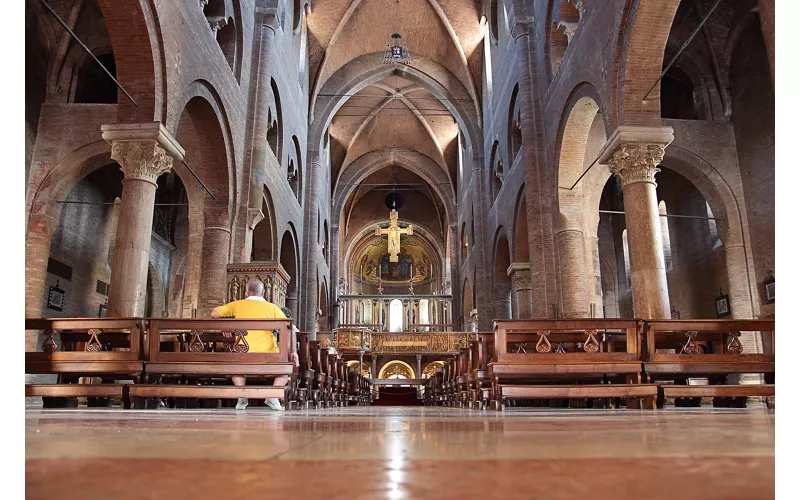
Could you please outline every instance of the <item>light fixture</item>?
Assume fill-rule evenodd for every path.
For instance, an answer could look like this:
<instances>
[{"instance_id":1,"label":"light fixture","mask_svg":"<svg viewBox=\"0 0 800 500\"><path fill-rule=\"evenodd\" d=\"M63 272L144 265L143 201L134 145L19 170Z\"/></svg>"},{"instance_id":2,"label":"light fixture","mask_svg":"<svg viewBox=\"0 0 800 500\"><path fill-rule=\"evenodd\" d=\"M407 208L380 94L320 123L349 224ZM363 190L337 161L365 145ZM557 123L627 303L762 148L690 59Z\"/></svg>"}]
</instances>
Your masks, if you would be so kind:
<instances>
[{"instance_id":1,"label":"light fixture","mask_svg":"<svg viewBox=\"0 0 800 500\"><path fill-rule=\"evenodd\" d=\"M407 65L411 64L411 58L405 39L399 34L395 33L391 35L391 40L387 44L383 59L383 64L393 64L398 63Z\"/></svg>"}]
</instances>

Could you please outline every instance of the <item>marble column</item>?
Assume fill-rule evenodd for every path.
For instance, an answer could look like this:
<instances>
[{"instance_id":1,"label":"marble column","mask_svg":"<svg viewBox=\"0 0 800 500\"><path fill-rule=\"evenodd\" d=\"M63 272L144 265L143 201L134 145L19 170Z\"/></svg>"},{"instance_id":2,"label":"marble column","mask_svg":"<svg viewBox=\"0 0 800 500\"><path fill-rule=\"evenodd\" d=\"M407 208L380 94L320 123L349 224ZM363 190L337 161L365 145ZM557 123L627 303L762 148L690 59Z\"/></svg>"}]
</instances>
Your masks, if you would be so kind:
<instances>
[{"instance_id":1,"label":"marble column","mask_svg":"<svg viewBox=\"0 0 800 500\"><path fill-rule=\"evenodd\" d=\"M229 261L229 253L231 233L230 228L230 215L226 206L215 207L211 206L204 211L204 228L200 282L200 288L198 296L198 317L203 318L208 316L213 308L226 303L227 287L227 265Z\"/></svg>"},{"instance_id":2,"label":"marble column","mask_svg":"<svg viewBox=\"0 0 800 500\"><path fill-rule=\"evenodd\" d=\"M417 354L416 357L416 378L422 378L422 365L421 361L422 359L422 355Z\"/></svg>"},{"instance_id":3,"label":"marble column","mask_svg":"<svg viewBox=\"0 0 800 500\"><path fill-rule=\"evenodd\" d=\"M621 181L623 193L626 225L628 233L634 316L647 319L670 318L670 310L656 188L655 175L660 171L658 167L664 156L664 150L673 138L671 127L619 127L603 148L600 161L606 160L612 174L616 175Z\"/></svg>"},{"instance_id":4,"label":"marble column","mask_svg":"<svg viewBox=\"0 0 800 500\"><path fill-rule=\"evenodd\" d=\"M373 354L371 356L371 361L370 372L371 378L377 378L377 355Z\"/></svg>"},{"instance_id":5,"label":"marble column","mask_svg":"<svg viewBox=\"0 0 800 500\"><path fill-rule=\"evenodd\" d=\"M171 170L174 159L182 160L184 151L159 121L150 123L105 125L101 127L103 139L111 144L111 158L119 164L124 175L118 227L116 237L108 311L108 317L131 317L144 315L147 271L149 261L152 226L157 178L162 174Z\"/></svg>"},{"instance_id":6,"label":"marble column","mask_svg":"<svg viewBox=\"0 0 800 500\"><path fill-rule=\"evenodd\" d=\"M516 309L515 319L532 319L532 286L531 279L530 264L526 262L512 263L508 269L507 273L512 282L512 287Z\"/></svg>"},{"instance_id":7,"label":"marble column","mask_svg":"<svg viewBox=\"0 0 800 500\"><path fill-rule=\"evenodd\" d=\"M250 224L254 217L250 212L254 210L261 213L264 186L267 176L267 156L272 154L266 140L268 130L271 125L268 121L269 111L269 99L272 71L272 49L276 30L279 24L274 12L266 13L257 8L256 25L260 24L260 29L256 28L254 40L254 50L257 67L257 79L256 84L251 86L250 97L251 106L250 113L252 117L253 126L249 141L251 145L245 159L245 165L249 165L250 171L247 226L246 227L245 242L240 258L241 262L250 262L253 242L253 232L256 224Z\"/></svg>"}]
</instances>

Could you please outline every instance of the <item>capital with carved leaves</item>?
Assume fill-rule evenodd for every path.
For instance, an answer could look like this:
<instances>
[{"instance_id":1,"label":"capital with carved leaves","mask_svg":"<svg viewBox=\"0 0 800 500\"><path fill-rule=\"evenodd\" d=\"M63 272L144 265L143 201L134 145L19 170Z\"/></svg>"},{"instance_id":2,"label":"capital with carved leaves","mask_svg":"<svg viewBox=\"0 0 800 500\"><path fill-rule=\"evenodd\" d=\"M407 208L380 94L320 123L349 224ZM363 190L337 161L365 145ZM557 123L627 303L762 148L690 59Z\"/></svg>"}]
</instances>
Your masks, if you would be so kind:
<instances>
[{"instance_id":1,"label":"capital with carved leaves","mask_svg":"<svg viewBox=\"0 0 800 500\"><path fill-rule=\"evenodd\" d=\"M608 163L610 171L620 179L623 188L627 185L642 182L656 184L655 176L660 170L658 166L664 158L664 146L657 144L622 144L610 157Z\"/></svg>"},{"instance_id":2,"label":"capital with carved leaves","mask_svg":"<svg viewBox=\"0 0 800 500\"><path fill-rule=\"evenodd\" d=\"M111 158L119 164L126 180L134 179L149 182L155 185L158 177L162 174L172 169L174 159L182 160L185 152L159 121L145 123L101 125L103 139L111 144Z\"/></svg>"}]
</instances>

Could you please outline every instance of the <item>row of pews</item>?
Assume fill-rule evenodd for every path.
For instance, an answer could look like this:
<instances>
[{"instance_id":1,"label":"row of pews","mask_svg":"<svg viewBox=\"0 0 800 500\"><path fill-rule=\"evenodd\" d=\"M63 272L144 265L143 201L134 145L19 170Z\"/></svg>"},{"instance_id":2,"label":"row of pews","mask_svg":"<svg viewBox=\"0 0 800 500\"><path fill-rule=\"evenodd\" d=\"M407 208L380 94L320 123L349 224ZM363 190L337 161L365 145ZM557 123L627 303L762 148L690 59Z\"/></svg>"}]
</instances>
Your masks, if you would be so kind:
<instances>
[{"instance_id":1,"label":"row of pews","mask_svg":"<svg viewBox=\"0 0 800 500\"><path fill-rule=\"evenodd\" d=\"M493 332L481 333L456 355L450 358L427 382L424 393L424 404L477 409L489 408L498 410L524 402L536 405L535 401L582 400L605 406L652 409L672 401L681 406L699 406L704 398L712 398L713 406L744 407L748 398L764 398L770 408L774 403L774 345L774 321L750 320L653 320L627 319L562 319L558 320L496 320ZM740 337L744 334L760 338L764 354L745 353Z\"/></svg>"},{"instance_id":2,"label":"row of pews","mask_svg":"<svg viewBox=\"0 0 800 500\"><path fill-rule=\"evenodd\" d=\"M26 352L25 369L28 380L25 391L27 397L41 397L46 407L59 407L85 396L90 406L104 406L117 399L124 408L155 408L162 405L198 405L202 407L233 406L239 397L262 401L266 398L285 399L287 409L323 408L370 404L372 391L369 381L353 367L348 367L341 355L301 332L297 334L299 367L289 358L291 320L252 320L230 319L217 320L136 318L98 319L69 318L65 319L26 319L26 335L36 339L36 351ZM277 338L280 353L248 353L247 330L271 330ZM246 375L246 385L238 388L229 380L232 375ZM289 378L286 386L273 386L273 380L281 375Z\"/></svg>"}]
</instances>

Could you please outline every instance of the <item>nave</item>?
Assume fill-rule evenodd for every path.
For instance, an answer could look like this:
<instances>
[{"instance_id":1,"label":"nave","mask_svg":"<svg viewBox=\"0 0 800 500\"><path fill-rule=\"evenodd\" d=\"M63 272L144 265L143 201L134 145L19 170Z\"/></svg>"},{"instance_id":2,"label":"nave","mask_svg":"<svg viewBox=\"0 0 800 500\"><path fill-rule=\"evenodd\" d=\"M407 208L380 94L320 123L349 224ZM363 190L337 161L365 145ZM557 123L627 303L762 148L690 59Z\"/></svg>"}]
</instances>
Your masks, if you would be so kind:
<instances>
[{"instance_id":1,"label":"nave","mask_svg":"<svg viewBox=\"0 0 800 500\"><path fill-rule=\"evenodd\" d=\"M27 409L25 442L27 451L26 487L28 499L147 498L346 498L350 499L453 498L576 498L590 496L594 499L754 499L775 497L774 479L775 415L759 406L752 409L683 409L667 412L549 409L508 409L502 413L434 407L353 407L276 413L263 408L239 412L232 410L170 410L126 412L118 409L66 410Z\"/></svg>"}]
</instances>

